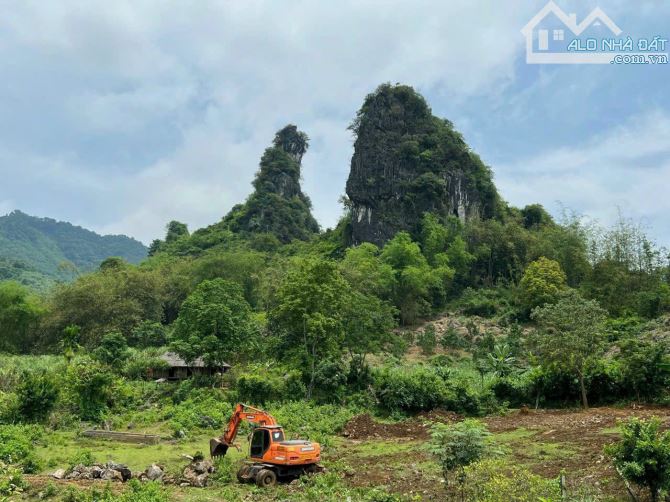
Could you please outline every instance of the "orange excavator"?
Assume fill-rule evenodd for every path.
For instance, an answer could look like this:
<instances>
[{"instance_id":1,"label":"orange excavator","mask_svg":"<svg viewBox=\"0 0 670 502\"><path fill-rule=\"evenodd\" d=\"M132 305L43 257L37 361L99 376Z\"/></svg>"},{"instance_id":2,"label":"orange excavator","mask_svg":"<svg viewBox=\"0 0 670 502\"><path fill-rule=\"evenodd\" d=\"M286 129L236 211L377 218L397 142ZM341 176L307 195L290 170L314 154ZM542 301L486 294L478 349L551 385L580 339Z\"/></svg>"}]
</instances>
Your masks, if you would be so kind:
<instances>
[{"instance_id":1,"label":"orange excavator","mask_svg":"<svg viewBox=\"0 0 670 502\"><path fill-rule=\"evenodd\" d=\"M223 456L227 453L229 447L233 446L239 450L239 446L233 443L243 420L251 423L253 428L251 433L249 458L237 473L238 482L245 483L255 482L259 487L266 487L274 485L278 478L295 478L307 473L316 473L323 469L317 464L320 460L320 444L304 440L286 440L283 429L270 414L262 410L241 403L236 405L233 414L223 435L210 440L210 453L212 457Z\"/></svg>"}]
</instances>

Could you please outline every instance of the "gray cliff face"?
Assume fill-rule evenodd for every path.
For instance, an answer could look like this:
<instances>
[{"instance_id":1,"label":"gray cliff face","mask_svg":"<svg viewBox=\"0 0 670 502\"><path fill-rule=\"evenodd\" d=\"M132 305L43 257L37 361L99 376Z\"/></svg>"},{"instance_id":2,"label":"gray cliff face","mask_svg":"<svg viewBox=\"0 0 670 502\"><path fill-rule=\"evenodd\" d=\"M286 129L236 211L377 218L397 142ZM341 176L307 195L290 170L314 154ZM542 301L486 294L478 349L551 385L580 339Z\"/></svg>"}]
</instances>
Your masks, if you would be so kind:
<instances>
[{"instance_id":1,"label":"gray cliff face","mask_svg":"<svg viewBox=\"0 0 670 502\"><path fill-rule=\"evenodd\" d=\"M496 194L490 172L470 150L449 122L434 117L422 97L409 87L383 85L375 93L368 96L352 127L356 135L350 173L346 188L350 202L353 243L368 242L382 245L399 231L418 232L420 220L426 211L442 217L456 216L463 222L476 218L490 217L495 207Z\"/></svg>"}]
</instances>

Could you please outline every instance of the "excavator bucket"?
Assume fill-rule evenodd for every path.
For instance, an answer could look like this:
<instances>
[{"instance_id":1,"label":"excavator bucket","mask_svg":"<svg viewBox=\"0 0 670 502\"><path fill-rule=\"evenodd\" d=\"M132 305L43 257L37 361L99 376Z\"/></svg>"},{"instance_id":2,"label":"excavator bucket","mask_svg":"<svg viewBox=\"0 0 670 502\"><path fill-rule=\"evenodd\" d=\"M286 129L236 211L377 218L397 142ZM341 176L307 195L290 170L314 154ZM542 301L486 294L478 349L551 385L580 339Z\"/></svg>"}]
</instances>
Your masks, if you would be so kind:
<instances>
[{"instance_id":1,"label":"excavator bucket","mask_svg":"<svg viewBox=\"0 0 670 502\"><path fill-rule=\"evenodd\" d=\"M210 453L211 457L225 456L229 447L230 446L218 438L212 438L210 441Z\"/></svg>"}]
</instances>

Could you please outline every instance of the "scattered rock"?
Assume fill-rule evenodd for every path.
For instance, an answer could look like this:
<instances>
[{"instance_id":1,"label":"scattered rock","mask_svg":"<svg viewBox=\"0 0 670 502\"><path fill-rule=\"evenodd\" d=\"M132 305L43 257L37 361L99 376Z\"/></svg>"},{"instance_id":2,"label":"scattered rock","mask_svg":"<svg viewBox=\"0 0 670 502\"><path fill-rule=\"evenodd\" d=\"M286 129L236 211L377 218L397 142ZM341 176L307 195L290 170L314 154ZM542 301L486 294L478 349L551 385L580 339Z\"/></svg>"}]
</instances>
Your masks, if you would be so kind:
<instances>
[{"instance_id":1,"label":"scattered rock","mask_svg":"<svg viewBox=\"0 0 670 502\"><path fill-rule=\"evenodd\" d=\"M207 486L208 479L210 475L215 470L212 462L208 460L202 460L198 461L194 461L185 467L182 473L183 480L191 486L198 487L203 487Z\"/></svg>"},{"instance_id":2,"label":"scattered rock","mask_svg":"<svg viewBox=\"0 0 670 502\"><path fill-rule=\"evenodd\" d=\"M162 480L164 475L164 471L159 465L153 464L145 470L146 478L152 481L158 480Z\"/></svg>"},{"instance_id":3,"label":"scattered rock","mask_svg":"<svg viewBox=\"0 0 670 502\"><path fill-rule=\"evenodd\" d=\"M118 471L111 469L108 468L103 471L101 475L101 479L103 480L110 481L118 481L123 482L124 480L122 474Z\"/></svg>"},{"instance_id":4,"label":"scattered rock","mask_svg":"<svg viewBox=\"0 0 670 502\"><path fill-rule=\"evenodd\" d=\"M97 465L94 465L90 467L91 478L96 479L100 479L104 470L103 468Z\"/></svg>"},{"instance_id":5,"label":"scattered rock","mask_svg":"<svg viewBox=\"0 0 670 502\"><path fill-rule=\"evenodd\" d=\"M95 464L91 466L87 466L80 464L73 467L71 471L62 478L55 479L83 480L100 479L111 481L119 481L124 482L132 478L132 473L126 465L109 462L105 464ZM55 478L55 475L65 471L62 468L54 473Z\"/></svg>"},{"instance_id":6,"label":"scattered rock","mask_svg":"<svg viewBox=\"0 0 670 502\"><path fill-rule=\"evenodd\" d=\"M52 473L52 476L53 478L61 480L65 478L66 474L66 470L64 469L58 469Z\"/></svg>"},{"instance_id":7,"label":"scattered rock","mask_svg":"<svg viewBox=\"0 0 670 502\"><path fill-rule=\"evenodd\" d=\"M110 461L104 466L110 469L119 472L122 478L122 481L126 481L132 478L132 473L130 469L126 465L122 464L118 464Z\"/></svg>"}]
</instances>

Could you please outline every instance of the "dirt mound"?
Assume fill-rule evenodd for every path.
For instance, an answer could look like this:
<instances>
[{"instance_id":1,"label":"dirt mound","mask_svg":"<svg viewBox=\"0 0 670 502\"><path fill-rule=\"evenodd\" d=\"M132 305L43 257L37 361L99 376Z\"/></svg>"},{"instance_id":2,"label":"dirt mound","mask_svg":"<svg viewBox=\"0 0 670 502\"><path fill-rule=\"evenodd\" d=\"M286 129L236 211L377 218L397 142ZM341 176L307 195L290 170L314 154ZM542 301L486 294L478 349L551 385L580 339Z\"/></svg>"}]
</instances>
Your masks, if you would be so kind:
<instances>
[{"instance_id":1,"label":"dirt mound","mask_svg":"<svg viewBox=\"0 0 670 502\"><path fill-rule=\"evenodd\" d=\"M423 412L413 418L401 422L391 423L385 423L377 421L369 414L365 414L359 415L351 419L346 425L343 432L343 436L352 439L364 439L375 438L380 439L391 438L428 439L430 426L434 422L447 423L459 420L460 418L456 413L440 410L434 410L429 412Z\"/></svg>"}]
</instances>

